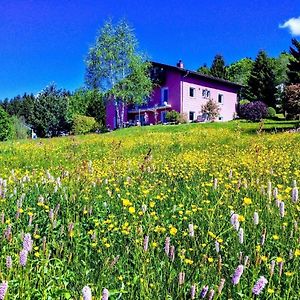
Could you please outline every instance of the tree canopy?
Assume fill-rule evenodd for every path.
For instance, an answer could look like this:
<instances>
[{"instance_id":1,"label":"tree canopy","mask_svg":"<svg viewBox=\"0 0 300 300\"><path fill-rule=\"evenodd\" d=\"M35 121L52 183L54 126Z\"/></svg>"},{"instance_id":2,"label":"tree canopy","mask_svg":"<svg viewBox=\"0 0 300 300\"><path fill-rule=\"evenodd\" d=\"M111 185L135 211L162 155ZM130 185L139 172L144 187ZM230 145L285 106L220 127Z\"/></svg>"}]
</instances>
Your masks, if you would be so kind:
<instances>
[{"instance_id":1,"label":"tree canopy","mask_svg":"<svg viewBox=\"0 0 300 300\"><path fill-rule=\"evenodd\" d=\"M289 84L295 84L300 83L300 42L295 39L292 39L292 45L290 48L290 52L291 56L289 60L288 69L287 76L288 74L288 80Z\"/></svg>"}]
</instances>

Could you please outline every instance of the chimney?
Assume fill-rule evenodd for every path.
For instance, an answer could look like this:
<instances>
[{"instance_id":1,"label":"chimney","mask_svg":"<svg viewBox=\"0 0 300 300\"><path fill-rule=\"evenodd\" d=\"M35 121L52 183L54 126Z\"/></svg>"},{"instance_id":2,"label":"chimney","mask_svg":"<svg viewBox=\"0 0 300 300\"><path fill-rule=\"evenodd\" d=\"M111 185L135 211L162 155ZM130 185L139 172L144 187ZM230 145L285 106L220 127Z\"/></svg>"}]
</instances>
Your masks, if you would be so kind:
<instances>
[{"instance_id":1,"label":"chimney","mask_svg":"<svg viewBox=\"0 0 300 300\"><path fill-rule=\"evenodd\" d=\"M178 64L177 62L177 67L182 68L183 70L184 66L183 61L181 60L179 60Z\"/></svg>"}]
</instances>

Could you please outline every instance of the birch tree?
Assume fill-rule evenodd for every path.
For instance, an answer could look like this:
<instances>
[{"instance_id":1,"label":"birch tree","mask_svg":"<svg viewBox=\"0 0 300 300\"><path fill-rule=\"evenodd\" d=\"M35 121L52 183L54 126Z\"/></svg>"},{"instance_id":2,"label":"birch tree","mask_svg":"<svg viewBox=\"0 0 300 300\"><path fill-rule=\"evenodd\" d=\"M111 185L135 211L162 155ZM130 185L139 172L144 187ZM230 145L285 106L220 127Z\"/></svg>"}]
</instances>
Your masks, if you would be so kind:
<instances>
[{"instance_id":1,"label":"birch tree","mask_svg":"<svg viewBox=\"0 0 300 300\"><path fill-rule=\"evenodd\" d=\"M152 91L152 83L150 78L149 69L150 65L137 50L137 41L132 28L124 21L121 21L115 25L109 20L104 25L96 38L95 44L90 49L86 61L86 76L85 78L87 86L91 89L98 89L104 93L106 101L114 101L116 111L118 127L123 127L125 108L127 104L142 104Z\"/></svg>"}]
</instances>

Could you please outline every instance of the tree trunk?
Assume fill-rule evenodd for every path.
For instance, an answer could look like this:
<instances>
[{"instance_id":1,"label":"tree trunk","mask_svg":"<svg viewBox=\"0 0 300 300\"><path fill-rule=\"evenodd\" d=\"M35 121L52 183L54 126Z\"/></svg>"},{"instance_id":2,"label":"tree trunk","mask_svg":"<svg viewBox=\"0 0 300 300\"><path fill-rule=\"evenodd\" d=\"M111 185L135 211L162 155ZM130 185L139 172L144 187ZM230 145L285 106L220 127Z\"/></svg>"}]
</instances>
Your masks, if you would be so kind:
<instances>
[{"instance_id":1,"label":"tree trunk","mask_svg":"<svg viewBox=\"0 0 300 300\"><path fill-rule=\"evenodd\" d=\"M121 126L123 129L124 125L124 117L125 109L125 105L124 101L120 102L122 103L121 109L122 107L120 119L121 121Z\"/></svg>"},{"instance_id":2,"label":"tree trunk","mask_svg":"<svg viewBox=\"0 0 300 300\"><path fill-rule=\"evenodd\" d=\"M121 123L120 116L120 110L118 101L115 101L115 104L117 116L117 128L120 128Z\"/></svg>"}]
</instances>

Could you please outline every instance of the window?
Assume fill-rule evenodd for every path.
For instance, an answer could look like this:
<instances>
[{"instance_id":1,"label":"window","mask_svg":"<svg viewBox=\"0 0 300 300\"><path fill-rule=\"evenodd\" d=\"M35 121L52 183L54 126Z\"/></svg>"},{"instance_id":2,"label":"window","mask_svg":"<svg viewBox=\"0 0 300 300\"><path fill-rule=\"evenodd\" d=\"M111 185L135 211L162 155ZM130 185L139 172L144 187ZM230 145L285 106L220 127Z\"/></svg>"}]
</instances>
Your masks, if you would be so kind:
<instances>
[{"instance_id":1,"label":"window","mask_svg":"<svg viewBox=\"0 0 300 300\"><path fill-rule=\"evenodd\" d=\"M195 97L195 88L191 87L190 86L189 93L190 98L191 97Z\"/></svg>"},{"instance_id":2,"label":"window","mask_svg":"<svg viewBox=\"0 0 300 300\"><path fill-rule=\"evenodd\" d=\"M204 98L208 98L209 100L210 96L210 91L206 89L203 89L202 92L202 97Z\"/></svg>"},{"instance_id":3,"label":"window","mask_svg":"<svg viewBox=\"0 0 300 300\"><path fill-rule=\"evenodd\" d=\"M162 111L164 112L161 112L161 121L162 123L166 123L167 122L166 117L166 111Z\"/></svg>"},{"instance_id":4,"label":"window","mask_svg":"<svg viewBox=\"0 0 300 300\"><path fill-rule=\"evenodd\" d=\"M218 119L219 121L223 121L223 117L221 116L219 116Z\"/></svg>"},{"instance_id":5,"label":"window","mask_svg":"<svg viewBox=\"0 0 300 300\"><path fill-rule=\"evenodd\" d=\"M190 111L189 114L189 119L190 121L194 121L195 113L195 112Z\"/></svg>"},{"instance_id":6,"label":"window","mask_svg":"<svg viewBox=\"0 0 300 300\"><path fill-rule=\"evenodd\" d=\"M219 104L223 104L224 99L224 95L223 94L219 94L218 97L218 102Z\"/></svg>"},{"instance_id":7,"label":"window","mask_svg":"<svg viewBox=\"0 0 300 300\"><path fill-rule=\"evenodd\" d=\"M164 104L165 102L168 103L169 97L169 92L167 87L163 88L161 90L161 104Z\"/></svg>"}]
</instances>

